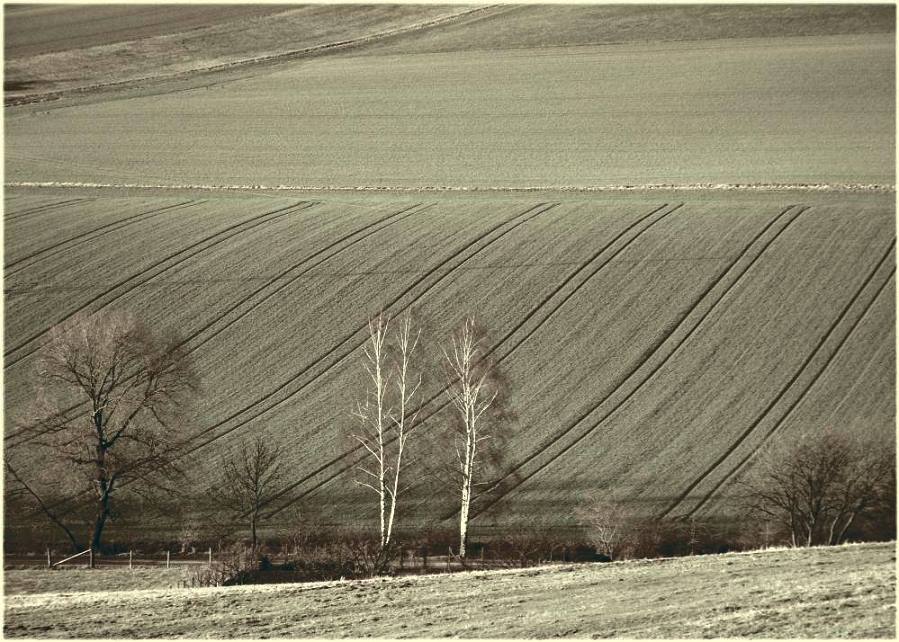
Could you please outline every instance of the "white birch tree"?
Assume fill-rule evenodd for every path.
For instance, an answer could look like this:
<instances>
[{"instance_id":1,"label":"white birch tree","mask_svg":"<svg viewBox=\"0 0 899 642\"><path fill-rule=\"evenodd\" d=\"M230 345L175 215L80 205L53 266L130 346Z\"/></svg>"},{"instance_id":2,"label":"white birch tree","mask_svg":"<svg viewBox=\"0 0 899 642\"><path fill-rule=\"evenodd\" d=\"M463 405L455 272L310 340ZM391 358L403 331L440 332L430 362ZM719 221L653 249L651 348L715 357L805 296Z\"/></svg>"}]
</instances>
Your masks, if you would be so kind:
<instances>
[{"instance_id":1,"label":"white birch tree","mask_svg":"<svg viewBox=\"0 0 899 642\"><path fill-rule=\"evenodd\" d=\"M391 319L383 312L370 319L368 324L369 338L363 349L364 365L369 381L364 400L357 403L353 414L358 421L358 429L351 437L364 448L364 456L356 467L361 478L356 480L358 484L371 490L377 496L381 551L387 551L391 545L399 498L410 486L404 482L402 473L410 464L407 449L408 441L416 426L418 409L411 410L422 379L421 374L412 372L412 358L420 339L420 331L413 332L411 319L407 316L400 322L392 347L388 342ZM394 348L395 357L389 357L390 347Z\"/></svg>"},{"instance_id":2,"label":"white birch tree","mask_svg":"<svg viewBox=\"0 0 899 642\"><path fill-rule=\"evenodd\" d=\"M482 416L496 399L498 391L488 385L491 368L482 358L482 348L476 335L474 318L468 316L459 331L451 337L451 349L443 352L447 368L447 395L459 418L453 436L453 442L458 470L458 486L460 494L459 556L465 558L470 512L479 474L484 463L482 443L492 438L480 422Z\"/></svg>"}]
</instances>

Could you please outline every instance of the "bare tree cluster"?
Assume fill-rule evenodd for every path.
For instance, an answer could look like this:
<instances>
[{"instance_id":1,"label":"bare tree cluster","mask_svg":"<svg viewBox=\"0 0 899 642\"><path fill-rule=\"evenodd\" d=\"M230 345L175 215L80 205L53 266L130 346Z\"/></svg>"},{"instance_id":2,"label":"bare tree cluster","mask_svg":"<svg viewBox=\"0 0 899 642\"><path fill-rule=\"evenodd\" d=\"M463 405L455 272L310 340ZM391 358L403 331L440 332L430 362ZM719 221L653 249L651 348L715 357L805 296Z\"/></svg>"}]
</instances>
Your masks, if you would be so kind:
<instances>
[{"instance_id":1,"label":"bare tree cluster","mask_svg":"<svg viewBox=\"0 0 899 642\"><path fill-rule=\"evenodd\" d=\"M895 507L895 451L892 442L830 430L774 440L761 451L753 468L741 483L745 492L746 509L759 521L772 523L786 534L793 546L808 546L842 543L853 524L869 513L882 508L885 503Z\"/></svg>"}]
</instances>

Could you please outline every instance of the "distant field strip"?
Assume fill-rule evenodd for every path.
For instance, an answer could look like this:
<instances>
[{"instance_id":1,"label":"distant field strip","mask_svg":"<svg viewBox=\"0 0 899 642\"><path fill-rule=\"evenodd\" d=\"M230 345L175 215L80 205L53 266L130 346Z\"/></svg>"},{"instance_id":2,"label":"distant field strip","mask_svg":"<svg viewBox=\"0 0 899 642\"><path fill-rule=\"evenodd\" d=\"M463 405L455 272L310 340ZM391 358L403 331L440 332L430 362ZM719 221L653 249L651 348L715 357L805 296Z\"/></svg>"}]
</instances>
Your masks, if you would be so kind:
<instances>
[{"instance_id":1,"label":"distant field strip","mask_svg":"<svg viewBox=\"0 0 899 642\"><path fill-rule=\"evenodd\" d=\"M484 358L489 357L566 286L572 279L585 270L618 241L641 223L657 214L662 213L636 232L577 286L547 313L543 317L541 321L513 346L506 351L500 361L510 354L528 338L584 284L643 233L653 225L680 208L683 204L668 209L668 204L663 204L637 219L616 235L563 280L561 284L529 311L521 321L485 352ZM355 446L349 450L339 455L292 483L271 498L275 500L290 492L335 465L361 452L361 446ZM277 514L299 499L315 491L354 467L360 461L357 459L341 467L300 494L294 496L286 503L272 511L271 515ZM407 418L425 408L444 395L448 386L444 386L420 404L419 409L408 413ZM420 426L446 406L448 402L445 401L418 418L414 426Z\"/></svg>"},{"instance_id":2,"label":"distant field strip","mask_svg":"<svg viewBox=\"0 0 899 642\"><path fill-rule=\"evenodd\" d=\"M465 9L448 15L383 31L372 33L349 39L336 41L267 55L249 57L219 64L198 66L180 72L144 76L112 82L99 83L62 90L6 97L5 104L9 106L29 104L61 99L67 96L121 88L126 88L149 82L162 82L180 78L187 78L235 69L290 61L353 48L387 38L391 38L416 31L431 28L475 14L496 8L489 5Z\"/></svg>"},{"instance_id":3,"label":"distant field strip","mask_svg":"<svg viewBox=\"0 0 899 642\"><path fill-rule=\"evenodd\" d=\"M609 393L582 413L572 422L554 434L554 437L508 470L506 474L484 493L490 499L473 511L473 516L483 514L513 491L557 461L563 455L590 435L628 400L642 388L664 364L680 350L725 296L741 280L776 239L798 218L809 208L790 206L776 216L747 244L730 265L725 268L693 302L673 328L654 345L645 351L645 355L614 387ZM589 427L564 444L560 441L617 394L619 398L606 412ZM521 469L551 449L556 451L527 474L520 474ZM625 385L631 383L630 391L625 392Z\"/></svg>"},{"instance_id":4,"label":"distant field strip","mask_svg":"<svg viewBox=\"0 0 899 642\"><path fill-rule=\"evenodd\" d=\"M155 262L147 268L120 281L38 332L5 351L4 369L15 365L40 349L40 345L32 345L54 326L93 306L93 311L104 308L134 289L181 263L206 250L230 239L236 235L294 212L314 206L315 203L301 202L295 205L277 209L229 226Z\"/></svg>"},{"instance_id":5,"label":"distant field strip","mask_svg":"<svg viewBox=\"0 0 899 642\"><path fill-rule=\"evenodd\" d=\"M825 360L812 369L808 380L795 395L779 418L752 450L738 461L736 465L719 480L683 517L690 517L700 510L725 483L734 477L779 428L815 385L836 357L848 339L895 274L895 264L890 265L887 261L893 254L896 245L894 240L858 290L849 301L787 383L766 407L762 413L751 423L728 450L724 453L677 497L675 501L662 512L661 517L667 517L688 497L690 493L724 463L763 421L771 416L774 409L787 395L816 357ZM885 265L888 269L886 278L875 288L875 277ZM857 306L863 294L874 290L865 303ZM822 349L832 339L837 344L828 352ZM851 322L842 323L852 317L849 313L860 306Z\"/></svg>"},{"instance_id":6,"label":"distant field strip","mask_svg":"<svg viewBox=\"0 0 899 642\"><path fill-rule=\"evenodd\" d=\"M595 186L532 186L520 187L498 186L428 186L375 185L355 186L286 185L261 185L257 184L239 185L113 183L17 181L5 183L6 187L43 188L139 189L146 190L264 191L353 192L510 192L601 192L664 190L691 191L798 191L831 192L858 191L895 192L895 184L842 183L671 183L619 184Z\"/></svg>"},{"instance_id":7,"label":"distant field strip","mask_svg":"<svg viewBox=\"0 0 899 642\"><path fill-rule=\"evenodd\" d=\"M4 276L7 278L28 267L28 265L20 265L31 259L36 258L43 260L60 252L70 249L76 245L92 241L99 237L127 226L139 220L144 220L174 209L181 209L204 201L186 201L182 203L151 210L83 232L71 238L55 243L5 264L4 269Z\"/></svg>"}]
</instances>

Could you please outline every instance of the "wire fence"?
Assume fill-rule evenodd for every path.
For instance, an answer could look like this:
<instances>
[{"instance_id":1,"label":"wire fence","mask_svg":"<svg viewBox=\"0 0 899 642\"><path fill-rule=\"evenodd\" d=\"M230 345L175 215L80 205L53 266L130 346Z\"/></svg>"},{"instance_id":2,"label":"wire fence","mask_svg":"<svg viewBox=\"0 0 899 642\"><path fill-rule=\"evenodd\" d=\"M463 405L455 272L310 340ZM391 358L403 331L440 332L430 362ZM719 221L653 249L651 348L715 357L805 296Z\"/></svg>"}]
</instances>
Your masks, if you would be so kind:
<instances>
[{"instance_id":1,"label":"wire fence","mask_svg":"<svg viewBox=\"0 0 899 642\"><path fill-rule=\"evenodd\" d=\"M101 555L88 549L69 556L47 549L43 554L31 553L4 554L4 568L69 568L82 567L87 568L116 567L121 568L152 567L170 568L180 566L210 566L216 560L211 547L207 551L188 553L165 551L150 552L140 551L132 551L111 555Z\"/></svg>"}]
</instances>

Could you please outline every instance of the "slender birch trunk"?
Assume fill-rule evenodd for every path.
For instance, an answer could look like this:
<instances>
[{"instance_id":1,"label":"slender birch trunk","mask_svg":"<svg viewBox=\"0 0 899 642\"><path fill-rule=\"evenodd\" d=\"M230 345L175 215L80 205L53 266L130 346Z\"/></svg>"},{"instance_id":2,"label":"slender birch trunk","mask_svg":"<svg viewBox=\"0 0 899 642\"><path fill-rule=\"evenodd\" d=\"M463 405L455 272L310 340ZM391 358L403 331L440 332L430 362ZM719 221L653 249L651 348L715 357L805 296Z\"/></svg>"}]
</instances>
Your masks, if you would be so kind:
<instances>
[{"instance_id":1,"label":"slender birch trunk","mask_svg":"<svg viewBox=\"0 0 899 642\"><path fill-rule=\"evenodd\" d=\"M471 504L474 497L475 478L481 463L478 458L478 444L491 436L479 433L478 420L496 399L497 391L489 394L485 388L489 368L481 367L479 373L476 367L481 360L480 347L476 339L473 319L468 317L458 333L451 340L452 352L443 351L448 366L450 383L446 393L461 418L461 432L456 439L456 451L460 472L460 533L459 556L465 558Z\"/></svg>"}]
</instances>

